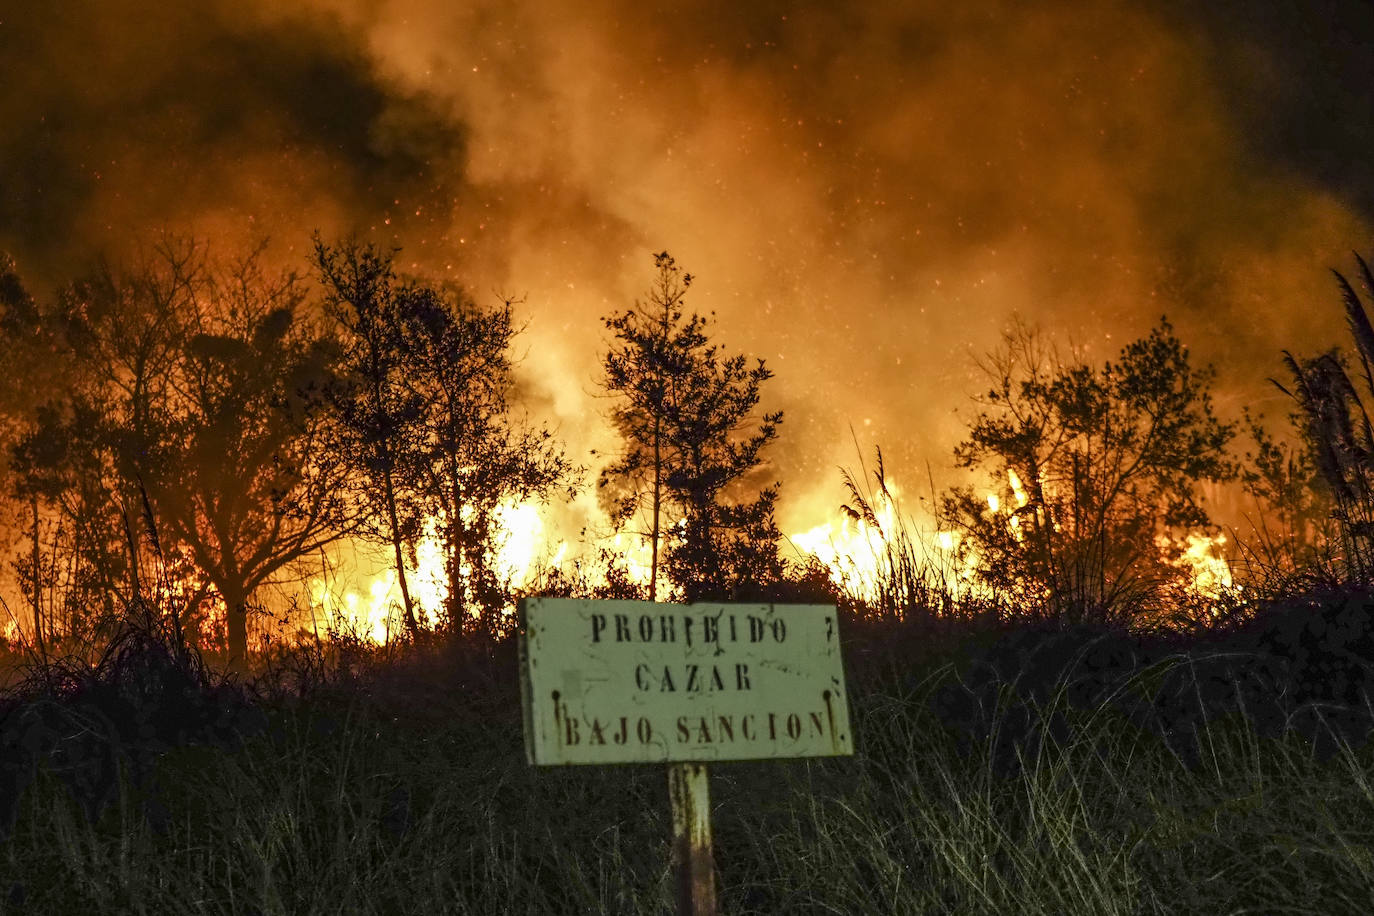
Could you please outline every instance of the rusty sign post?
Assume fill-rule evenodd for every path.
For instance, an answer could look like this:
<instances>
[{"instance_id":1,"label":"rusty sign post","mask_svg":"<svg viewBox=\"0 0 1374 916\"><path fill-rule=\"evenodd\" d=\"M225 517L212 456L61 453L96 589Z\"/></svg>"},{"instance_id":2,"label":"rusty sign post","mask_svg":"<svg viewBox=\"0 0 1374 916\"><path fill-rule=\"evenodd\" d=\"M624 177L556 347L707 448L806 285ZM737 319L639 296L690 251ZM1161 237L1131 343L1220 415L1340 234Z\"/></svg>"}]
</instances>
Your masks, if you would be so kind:
<instances>
[{"instance_id":1,"label":"rusty sign post","mask_svg":"<svg viewBox=\"0 0 1374 916\"><path fill-rule=\"evenodd\" d=\"M808 605L689 604L533 598L520 602L522 693L527 756L532 766L666 762L673 824L673 852L680 914L715 914L715 889L711 850L707 762L850 755L853 751L835 607Z\"/></svg>"}]
</instances>

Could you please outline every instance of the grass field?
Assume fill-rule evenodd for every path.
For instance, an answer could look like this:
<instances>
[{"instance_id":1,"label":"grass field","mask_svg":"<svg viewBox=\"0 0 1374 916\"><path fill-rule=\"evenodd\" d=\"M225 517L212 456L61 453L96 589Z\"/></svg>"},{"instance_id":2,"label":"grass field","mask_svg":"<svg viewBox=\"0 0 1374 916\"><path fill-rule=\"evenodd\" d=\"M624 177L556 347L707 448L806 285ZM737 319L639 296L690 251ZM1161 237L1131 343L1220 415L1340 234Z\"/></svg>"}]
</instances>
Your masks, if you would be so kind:
<instances>
[{"instance_id":1,"label":"grass field","mask_svg":"<svg viewBox=\"0 0 1374 916\"><path fill-rule=\"evenodd\" d=\"M666 775L662 765L534 770L525 763L514 652L508 643L491 650L434 645L348 675L330 668L303 697L266 677L246 706L224 692L198 734L218 733L224 740L166 739L156 718L131 731L91 687L84 706L31 696L5 717L5 760L42 762L7 770L10 798L29 775L0 855L0 905L6 913L471 914L660 913L672 910ZM1343 745L1323 762L1297 733L1262 739L1238 716L1205 724L1199 762L1187 767L1165 744L1108 708L1073 709L1055 695L1072 728L1064 742L1022 747L1019 766L994 765L987 740L966 747L933 710L932 695L954 677L950 650L893 625L848 628L846 653L857 752L852 759L723 764L711 768L713 819L722 913L1044 913L1366 913L1374 896L1374 751ZM126 666L104 679L149 682L156 665Z\"/></svg>"}]
</instances>

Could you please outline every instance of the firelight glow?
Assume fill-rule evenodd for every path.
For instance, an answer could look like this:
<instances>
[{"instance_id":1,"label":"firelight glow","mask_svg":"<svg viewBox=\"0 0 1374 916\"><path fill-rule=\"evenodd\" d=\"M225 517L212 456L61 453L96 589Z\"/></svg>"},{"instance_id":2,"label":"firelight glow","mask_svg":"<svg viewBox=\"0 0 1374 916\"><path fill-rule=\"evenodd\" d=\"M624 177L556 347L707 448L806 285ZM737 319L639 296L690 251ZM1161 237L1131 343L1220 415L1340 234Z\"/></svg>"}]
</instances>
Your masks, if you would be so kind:
<instances>
[{"instance_id":1,"label":"firelight glow","mask_svg":"<svg viewBox=\"0 0 1374 916\"><path fill-rule=\"evenodd\" d=\"M813 556L827 568L832 582L848 595L861 601L874 603L891 575L892 551L904 534L912 538L912 546L924 550L924 574L933 587L974 595L981 593L975 579L980 558L973 551L956 563L961 534L900 516L901 486L889 478L883 492L872 498L876 527L854 514L837 510L833 518L787 538L801 559ZM401 630L401 597L395 569L385 568L352 587L330 589L322 576L311 579L307 594L329 623L381 645ZM568 542L547 525L537 504L509 502L498 507L497 572L517 590L529 584L545 569L566 567L573 552ZM1172 562L1184 575L1185 588L1199 595L1214 598L1236 587L1225 552L1226 536L1189 532L1176 540L1161 534L1155 541L1161 554L1176 546L1180 555ZM416 548L416 565L407 567L407 580L421 623L433 626L447 593L443 554L436 520L429 521ZM622 530L607 544L633 584L647 586L650 568L650 548L646 538ZM1019 534L1019 521L1012 508L1003 509L995 492L986 494L990 513L1001 516ZM1030 501L1014 470L1007 479L1017 509ZM666 593L668 582L660 578L660 593Z\"/></svg>"},{"instance_id":2,"label":"firelight glow","mask_svg":"<svg viewBox=\"0 0 1374 916\"><path fill-rule=\"evenodd\" d=\"M306 592L315 606L325 613L328 622L381 644L400 629L402 600L396 569L387 567L361 582L361 588L348 584L340 591L321 576L310 579ZM497 550L494 563L497 575L517 589L526 585L543 567L560 567L568 552L568 544L547 530L538 506L529 502L506 501L495 508ZM437 614L448 595L443 548L439 537L440 519L428 519L416 545L414 565L406 564L407 585L420 622L431 627L437 622Z\"/></svg>"},{"instance_id":3,"label":"firelight glow","mask_svg":"<svg viewBox=\"0 0 1374 916\"><path fill-rule=\"evenodd\" d=\"M484 304L495 290L519 298L519 406L553 426L576 464L616 444L593 382L605 341L599 318L642 297L653 252L667 249L696 277L687 308L717 315L720 343L773 369L762 406L787 412L769 469L781 483L777 520L799 549L817 556L863 593L897 518L883 505L873 527L828 511L852 422L902 470L931 464L940 487L959 482L949 454L967 429L958 414L978 388L968 357L989 351L1014 314L1107 358L1167 313L1199 364L1218 365L1218 406L1251 405L1280 420L1288 406L1268 388L1282 349L1317 353L1345 334L1337 309L1313 310L1335 267L1374 230L1374 183L1367 168L1371 23L1360 1L1323 4L1078 0L1046 5L994 0L793 4L707 0L669 10L631 0L323 0L180 4L139 0L9 4L0 23L0 66L13 85L0 95L1 245L36 289L58 289L103 255L116 262L154 244L161 228L207 239L228 256L270 236L271 257L298 271L312 232L397 247L406 272L462 285ZM553 507L507 506L499 563L518 582L543 564L577 560L576 532L605 523L593 498ZM369 571L345 582L309 582L310 599L375 634L394 631L395 574ZM431 526L416 555L415 596L425 608L443 603L442 560ZM1226 584L1216 543L1189 540L1181 550L1198 583ZM648 581L648 548L638 535L605 543L624 558L632 582ZM1016 480L986 501L994 515L1027 498ZM956 551L957 533L925 531L936 557ZM1236 504L1219 499L1220 522L1241 523Z\"/></svg>"},{"instance_id":4,"label":"firelight glow","mask_svg":"<svg viewBox=\"0 0 1374 916\"><path fill-rule=\"evenodd\" d=\"M1318 110L1351 112L1350 118L1311 118L1288 88L1334 78L1333 49L1312 46L1302 6L1259 0L1267 15L1243 15L1244 5L1079 0L1047 6L983 0L954 4L770 4L711 0L662 15L632 0L472 0L322 0L195 5L81 0L76 6L25 3L6 13L5 72L25 77L4 99L0 160L14 165L0 213L0 246L43 282L65 282L69 268L168 225L230 247L269 232L292 269L313 230L330 239L353 232L402 250L401 266L420 274L523 296L522 381L577 457L610 439L590 388L603 335L597 318L643 293L651 252L668 248L698 279L688 307L718 313L723 341L776 370L766 401L787 411L777 462L783 530L806 531L823 520L809 514L849 451L844 429L853 421L903 469L944 461L962 429L952 412L967 402L969 353L986 351L1011 314L1093 343L1132 339L1166 311L1202 361L1224 362L1228 397L1250 399L1274 372L1280 349L1315 350L1342 334L1338 315L1312 312L1311 295L1372 226L1361 142L1334 129L1366 123L1361 94L1330 84ZM1317 123L1331 125L1318 145L1305 139ZM557 523L573 533L589 519Z\"/></svg>"}]
</instances>

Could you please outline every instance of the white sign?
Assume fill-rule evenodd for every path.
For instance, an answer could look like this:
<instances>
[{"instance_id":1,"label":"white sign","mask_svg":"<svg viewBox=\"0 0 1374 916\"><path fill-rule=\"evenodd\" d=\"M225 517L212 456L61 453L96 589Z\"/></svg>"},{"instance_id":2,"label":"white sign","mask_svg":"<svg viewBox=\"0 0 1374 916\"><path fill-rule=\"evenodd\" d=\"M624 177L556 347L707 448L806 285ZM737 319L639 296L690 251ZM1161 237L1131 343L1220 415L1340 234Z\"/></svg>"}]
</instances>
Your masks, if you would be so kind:
<instances>
[{"instance_id":1,"label":"white sign","mask_svg":"<svg viewBox=\"0 0 1374 916\"><path fill-rule=\"evenodd\" d=\"M851 755L853 751L835 608L831 606L698 603L687 605L645 602L530 598L520 602L522 688L527 756L535 765L694 762Z\"/></svg>"}]
</instances>

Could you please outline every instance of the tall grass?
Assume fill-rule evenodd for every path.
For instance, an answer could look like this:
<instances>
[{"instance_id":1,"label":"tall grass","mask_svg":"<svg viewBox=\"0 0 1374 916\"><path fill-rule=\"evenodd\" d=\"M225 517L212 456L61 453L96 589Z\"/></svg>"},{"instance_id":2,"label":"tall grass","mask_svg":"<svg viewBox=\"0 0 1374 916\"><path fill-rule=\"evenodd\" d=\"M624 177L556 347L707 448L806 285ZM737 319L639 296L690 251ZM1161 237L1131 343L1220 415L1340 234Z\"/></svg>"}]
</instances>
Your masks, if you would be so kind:
<instances>
[{"instance_id":1,"label":"tall grass","mask_svg":"<svg viewBox=\"0 0 1374 916\"><path fill-rule=\"evenodd\" d=\"M1334 563L1323 564L1345 582L1374 583L1374 425L1367 402L1374 397L1374 326L1358 293L1342 273L1333 270L1341 295L1356 365L1336 348L1312 358L1297 358L1285 350L1284 363L1291 378L1291 389L1274 381L1275 385L1294 400L1301 420L1301 432L1331 507L1330 517L1336 524ZM1356 254L1359 274L1367 293L1374 294L1374 274L1365 260Z\"/></svg>"},{"instance_id":2,"label":"tall grass","mask_svg":"<svg viewBox=\"0 0 1374 916\"><path fill-rule=\"evenodd\" d=\"M376 647L356 638L273 646L247 682L219 679L151 607L103 651L81 661L30 657L28 675L0 706L0 913L377 914L399 912L497 914L662 913L672 906L666 773L661 765L533 770L525 761L513 638L425 638ZM1364 913L1374 889L1374 745L1358 739L1374 721L1374 708L1304 710L1318 731L1296 729L1296 712L1276 728L1244 706L1219 702L1216 677L1181 652L1163 654L1087 691L1066 672L1036 675L1028 696L1021 675L1039 663L1030 656L977 687L971 662L1005 638L1015 618L1010 602L958 587L957 570L899 513L879 514L896 501L880 457L876 469L845 477L855 518L884 531L875 590L865 602L848 598L841 625L856 747L853 758L713 765L712 800L721 911L730 914L969 914ZM1165 697L1174 715L1163 736L1124 699ZM1097 663L1106 643L1079 644L1079 661ZM1210 707L1212 714L1184 714L1193 694Z\"/></svg>"},{"instance_id":3,"label":"tall grass","mask_svg":"<svg viewBox=\"0 0 1374 916\"><path fill-rule=\"evenodd\" d=\"M875 660L900 650L882 635L851 628L846 635L857 751L852 759L716 765L712 770L715 843L723 913L1116 913L1365 912L1374 894L1374 753L1342 743L1333 757L1320 761L1300 735L1259 736L1242 716L1201 721L1198 759L1189 763L1107 703L1080 709L1063 683L1034 709L1043 724L1059 713L1069 725L1038 744L1018 742L1007 766L997 732L1013 720L1010 688L999 689L992 731L969 742L936 712L935 692L953 685L957 669L934 653L904 666L878 666ZM532 770L524 761L512 647L435 644L341 678L336 671L304 696L258 691L265 724L236 743L179 743L160 750L152 776L140 781L121 763L109 805L88 810L52 761L38 760L0 855L0 902L8 913L658 913L670 909L666 775L659 765ZM6 718L7 754L17 753L24 740Z\"/></svg>"},{"instance_id":4,"label":"tall grass","mask_svg":"<svg viewBox=\"0 0 1374 916\"><path fill-rule=\"evenodd\" d=\"M858 451L858 471L841 467L842 481L849 499L841 508L854 528L867 536L850 539L827 568L818 569L816 574L828 576L836 589L836 598L864 623L918 630L923 634L965 632L976 626L994 626L1005 622L1008 602L978 584L960 564L956 552L938 545L939 532L924 531L907 512L887 474L881 448L875 450L875 465L871 469ZM934 518L938 529L942 520ZM932 506L935 499L932 480Z\"/></svg>"}]
</instances>

